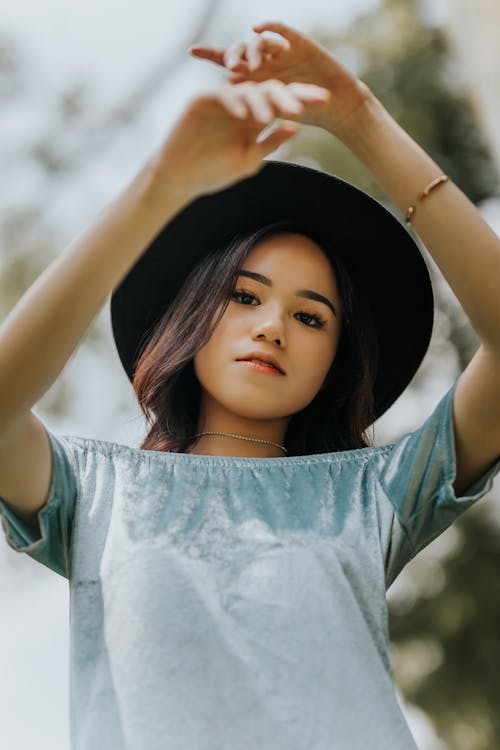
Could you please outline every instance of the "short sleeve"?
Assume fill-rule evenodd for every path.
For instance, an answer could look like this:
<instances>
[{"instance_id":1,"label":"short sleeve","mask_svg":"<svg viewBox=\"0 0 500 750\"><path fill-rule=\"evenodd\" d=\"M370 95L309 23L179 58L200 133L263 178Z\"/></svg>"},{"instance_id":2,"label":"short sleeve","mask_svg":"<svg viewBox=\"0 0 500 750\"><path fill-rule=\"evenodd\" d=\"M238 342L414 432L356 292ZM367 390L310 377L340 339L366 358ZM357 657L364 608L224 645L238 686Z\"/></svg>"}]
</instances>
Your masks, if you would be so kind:
<instances>
[{"instance_id":1,"label":"short sleeve","mask_svg":"<svg viewBox=\"0 0 500 750\"><path fill-rule=\"evenodd\" d=\"M387 551L386 564L388 581L392 582L407 562L445 530L459 516L481 498L491 489L494 478L500 470L500 458L459 497L455 495L453 484L456 474L456 462L452 408L453 398L458 378L420 428L413 432L406 434L375 457L377 476L383 499L392 503L395 516Z\"/></svg>"},{"instance_id":2,"label":"short sleeve","mask_svg":"<svg viewBox=\"0 0 500 750\"><path fill-rule=\"evenodd\" d=\"M0 499L0 515L3 529L8 545L17 552L23 552L42 564L69 579L70 575L70 544L78 486L76 465L74 461L70 444L61 436L57 436L44 426L49 438L51 448L52 464L51 480L47 502L38 513L38 527L34 528L20 518Z\"/></svg>"}]
</instances>

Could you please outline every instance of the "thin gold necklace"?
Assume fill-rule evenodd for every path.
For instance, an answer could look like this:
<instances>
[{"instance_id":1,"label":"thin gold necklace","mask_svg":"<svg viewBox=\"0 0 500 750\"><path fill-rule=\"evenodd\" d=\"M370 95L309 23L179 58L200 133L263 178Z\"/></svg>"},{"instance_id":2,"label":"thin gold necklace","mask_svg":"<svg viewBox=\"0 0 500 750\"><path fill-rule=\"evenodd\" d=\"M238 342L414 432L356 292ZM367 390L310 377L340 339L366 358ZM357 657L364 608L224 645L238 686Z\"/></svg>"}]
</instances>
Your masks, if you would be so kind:
<instances>
[{"instance_id":1,"label":"thin gold necklace","mask_svg":"<svg viewBox=\"0 0 500 750\"><path fill-rule=\"evenodd\" d=\"M227 436L240 439L261 443L269 444L275 446L279 448L286 453L288 453L287 449L283 446L274 442L266 440L254 438L228 433L216 431L208 431L206 432L197 433L194 437L197 437L205 435L216 435Z\"/></svg>"}]
</instances>

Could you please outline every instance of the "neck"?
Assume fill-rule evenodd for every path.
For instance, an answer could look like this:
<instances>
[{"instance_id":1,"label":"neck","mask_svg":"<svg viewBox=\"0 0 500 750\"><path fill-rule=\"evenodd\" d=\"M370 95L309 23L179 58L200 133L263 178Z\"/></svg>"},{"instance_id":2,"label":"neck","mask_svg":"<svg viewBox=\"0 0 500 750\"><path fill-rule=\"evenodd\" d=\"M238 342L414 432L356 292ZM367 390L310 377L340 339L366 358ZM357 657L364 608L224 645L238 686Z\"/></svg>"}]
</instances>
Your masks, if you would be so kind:
<instances>
[{"instance_id":1,"label":"neck","mask_svg":"<svg viewBox=\"0 0 500 750\"><path fill-rule=\"evenodd\" d=\"M284 446L285 433L290 419L286 417L273 419L257 419L247 418L226 408L205 391L201 403L197 429L193 434L205 432L223 432L260 440L271 441L274 445L219 435L207 435L196 437L194 442L186 452L209 455L244 457L283 457L287 454L277 446Z\"/></svg>"},{"instance_id":2,"label":"neck","mask_svg":"<svg viewBox=\"0 0 500 750\"><path fill-rule=\"evenodd\" d=\"M266 443L253 442L249 440L242 440L238 438L220 435L206 435L197 437L195 441L186 452L194 454L221 456L248 457L267 458L282 457L286 456L286 452L282 450L277 446ZM233 434L243 435L247 437L252 437L252 434L236 432Z\"/></svg>"}]
</instances>

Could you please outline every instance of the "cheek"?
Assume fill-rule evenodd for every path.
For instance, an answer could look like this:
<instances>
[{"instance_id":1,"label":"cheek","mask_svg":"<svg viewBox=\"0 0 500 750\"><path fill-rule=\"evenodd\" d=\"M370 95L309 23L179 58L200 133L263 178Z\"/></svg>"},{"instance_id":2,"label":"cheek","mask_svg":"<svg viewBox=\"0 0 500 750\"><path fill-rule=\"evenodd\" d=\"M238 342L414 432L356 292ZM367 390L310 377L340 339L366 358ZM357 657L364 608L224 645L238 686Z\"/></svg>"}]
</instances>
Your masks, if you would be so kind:
<instances>
[{"instance_id":1,"label":"cheek","mask_svg":"<svg viewBox=\"0 0 500 750\"><path fill-rule=\"evenodd\" d=\"M307 370L310 372L313 379L322 378L330 368L334 359L338 346L337 337L325 336L322 333L316 336L311 333L306 332L306 335L302 335L293 342L294 349L298 354L299 363L308 364Z\"/></svg>"},{"instance_id":2,"label":"cheek","mask_svg":"<svg viewBox=\"0 0 500 750\"><path fill-rule=\"evenodd\" d=\"M195 356L193 362L194 370L199 381L203 384L217 375L215 367L217 360L217 348L214 344L213 337Z\"/></svg>"},{"instance_id":3,"label":"cheek","mask_svg":"<svg viewBox=\"0 0 500 750\"><path fill-rule=\"evenodd\" d=\"M195 372L198 379L202 384L207 381L216 379L220 374L221 365L230 355L230 351L227 344L228 340L227 325L223 318L220 322L207 343L195 354L193 363Z\"/></svg>"}]
</instances>

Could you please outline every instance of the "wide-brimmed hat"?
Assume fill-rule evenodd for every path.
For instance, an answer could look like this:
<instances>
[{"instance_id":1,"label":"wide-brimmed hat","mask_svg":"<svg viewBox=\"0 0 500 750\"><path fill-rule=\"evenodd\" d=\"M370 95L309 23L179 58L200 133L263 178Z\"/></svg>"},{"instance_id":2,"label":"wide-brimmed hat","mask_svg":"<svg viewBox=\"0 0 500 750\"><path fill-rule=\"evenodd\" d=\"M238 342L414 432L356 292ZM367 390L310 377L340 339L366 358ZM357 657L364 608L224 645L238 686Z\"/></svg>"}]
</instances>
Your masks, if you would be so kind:
<instances>
[{"instance_id":1,"label":"wide-brimmed hat","mask_svg":"<svg viewBox=\"0 0 500 750\"><path fill-rule=\"evenodd\" d=\"M379 359L374 391L375 414L377 419L393 404L413 378L428 348L433 328L434 301L429 271L417 244L404 226L382 205L363 191L331 174L308 167L279 161L266 160L265 166L256 174L219 191L198 197L176 214L156 236L112 294L110 307L112 329L119 356L128 378L132 381L137 358L152 331L197 263L206 255L241 233L254 231L265 224L283 220L299 224L327 241L325 252L338 254L349 271L356 287L370 309L378 341Z\"/></svg>"}]
</instances>

